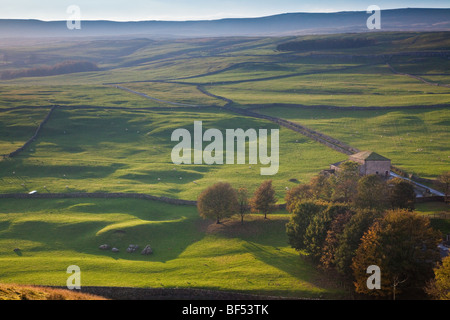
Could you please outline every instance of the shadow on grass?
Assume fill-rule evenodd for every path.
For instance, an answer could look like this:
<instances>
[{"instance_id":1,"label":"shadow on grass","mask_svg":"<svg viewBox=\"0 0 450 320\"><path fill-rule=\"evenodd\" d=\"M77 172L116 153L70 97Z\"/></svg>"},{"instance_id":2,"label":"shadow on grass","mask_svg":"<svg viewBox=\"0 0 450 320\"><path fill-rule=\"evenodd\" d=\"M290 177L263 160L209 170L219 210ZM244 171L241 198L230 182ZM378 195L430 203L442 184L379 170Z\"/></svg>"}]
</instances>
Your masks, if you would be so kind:
<instances>
[{"instance_id":1,"label":"shadow on grass","mask_svg":"<svg viewBox=\"0 0 450 320\"><path fill-rule=\"evenodd\" d=\"M141 261L164 262L175 259L190 245L204 238L204 233L199 233L195 220L198 219L195 208L180 207L143 200L124 201L117 198L108 205L106 198L99 202L88 203L94 199L82 199L87 203L78 203L74 199L53 201L51 207L47 207L48 202L41 199L30 199L20 204L23 209L30 206L37 207L41 206L41 211L31 211L29 217L21 215L16 221L14 213L11 217L11 221L3 222L2 226L10 226L1 232L0 239L13 239L29 241L33 243L39 243L38 247L30 248L22 253L26 256L30 251L37 256L41 253L64 254L70 252L72 260L79 252L81 260L85 254L124 260ZM141 251L148 245L152 246L153 254L149 255L142 255ZM128 253L127 249L131 244L139 245L139 249L132 253ZM99 249L102 244L108 244L111 249L105 250ZM127 215L126 207L133 213L123 219L121 215ZM18 201L13 202L14 212L20 212L20 208L14 206ZM114 247L120 250L116 253L110 250ZM137 204L137 208L131 208L132 203ZM133 211L139 212L135 216ZM101 204L107 204L104 208ZM42 219L38 218L42 214Z\"/></svg>"}]
</instances>

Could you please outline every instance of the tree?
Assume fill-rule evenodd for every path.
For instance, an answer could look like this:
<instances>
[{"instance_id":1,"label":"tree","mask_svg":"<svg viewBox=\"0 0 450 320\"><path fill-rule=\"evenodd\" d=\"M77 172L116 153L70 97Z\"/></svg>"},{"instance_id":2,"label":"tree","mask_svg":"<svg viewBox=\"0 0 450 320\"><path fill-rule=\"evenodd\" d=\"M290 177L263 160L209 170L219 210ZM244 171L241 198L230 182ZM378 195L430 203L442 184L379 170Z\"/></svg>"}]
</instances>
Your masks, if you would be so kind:
<instances>
[{"instance_id":1,"label":"tree","mask_svg":"<svg viewBox=\"0 0 450 320\"><path fill-rule=\"evenodd\" d=\"M361 242L361 239L364 234L376 220L380 218L383 214L377 211L362 209L357 209L356 212L345 225L343 231L337 237L337 246L335 252L333 261L337 271L339 273L347 278L351 278L352 272L351 266L353 258Z\"/></svg>"},{"instance_id":2,"label":"tree","mask_svg":"<svg viewBox=\"0 0 450 320\"><path fill-rule=\"evenodd\" d=\"M415 206L414 205L416 196L413 184L410 182L401 178L393 178L389 183L388 198L392 208L408 209L413 210Z\"/></svg>"},{"instance_id":3,"label":"tree","mask_svg":"<svg viewBox=\"0 0 450 320\"><path fill-rule=\"evenodd\" d=\"M354 275L355 292L378 296L387 296L392 294L394 297L406 289L422 288L433 277L433 268L441 256L437 246L441 239L441 234L431 228L429 219L405 209L389 210L384 217L376 221L363 236L352 263L352 268ZM377 265L381 270L381 290L370 290L367 286L367 268L372 265Z\"/></svg>"},{"instance_id":4,"label":"tree","mask_svg":"<svg viewBox=\"0 0 450 320\"><path fill-rule=\"evenodd\" d=\"M291 207L295 202L310 199L312 199L313 196L310 185L306 184L300 184L289 190L286 194L285 198L287 211L291 211Z\"/></svg>"},{"instance_id":5,"label":"tree","mask_svg":"<svg viewBox=\"0 0 450 320\"><path fill-rule=\"evenodd\" d=\"M357 193L355 201L356 205L361 208L374 209L385 209L387 206L387 186L384 179L378 175L373 174L362 177L357 184Z\"/></svg>"},{"instance_id":6,"label":"tree","mask_svg":"<svg viewBox=\"0 0 450 320\"><path fill-rule=\"evenodd\" d=\"M288 238L289 243L294 249L299 250L305 249L305 238L306 230L314 216L326 208L328 204L322 202L310 200L304 201L296 201L292 206L290 211L291 215L289 222L286 225L286 231Z\"/></svg>"},{"instance_id":7,"label":"tree","mask_svg":"<svg viewBox=\"0 0 450 320\"><path fill-rule=\"evenodd\" d=\"M328 270L332 269L335 265L335 256L339 243L339 236L343 231L346 225L354 214L355 213L351 211L347 211L347 212L339 214L333 220L329 229L322 248L322 253L320 259L320 265L323 269Z\"/></svg>"},{"instance_id":8,"label":"tree","mask_svg":"<svg viewBox=\"0 0 450 320\"><path fill-rule=\"evenodd\" d=\"M357 183L360 178L359 173L359 164L353 161L346 161L340 165L336 175L333 199L343 202L352 202L357 192Z\"/></svg>"},{"instance_id":9,"label":"tree","mask_svg":"<svg viewBox=\"0 0 450 320\"><path fill-rule=\"evenodd\" d=\"M333 189L332 186L333 182L331 176L324 174L320 174L316 176L315 176L311 179L309 184L310 186L310 191L312 195L313 198L328 201L330 201L333 193Z\"/></svg>"},{"instance_id":10,"label":"tree","mask_svg":"<svg viewBox=\"0 0 450 320\"><path fill-rule=\"evenodd\" d=\"M332 222L337 215L344 213L350 210L349 205L337 204L331 204L313 216L308 226L305 231L304 240L305 247L307 252L310 253L312 258L317 261L319 260L322 254L322 248L324 244L327 234Z\"/></svg>"},{"instance_id":11,"label":"tree","mask_svg":"<svg viewBox=\"0 0 450 320\"><path fill-rule=\"evenodd\" d=\"M212 219L216 219L216 223L219 224L221 219L228 217L238 212L239 208L238 200L236 191L233 189L229 183L220 182L203 191L198 197L197 206L200 216L204 218Z\"/></svg>"},{"instance_id":12,"label":"tree","mask_svg":"<svg viewBox=\"0 0 450 320\"><path fill-rule=\"evenodd\" d=\"M439 300L450 300L450 256L446 256L448 257L443 258L441 263L434 269L434 278L428 284L426 288L426 292L434 299Z\"/></svg>"},{"instance_id":13,"label":"tree","mask_svg":"<svg viewBox=\"0 0 450 320\"><path fill-rule=\"evenodd\" d=\"M245 188L239 188L237 192L237 195L239 207L239 213L241 217L241 223L243 224L244 219L244 215L248 212L249 201L248 194L248 190Z\"/></svg>"},{"instance_id":14,"label":"tree","mask_svg":"<svg viewBox=\"0 0 450 320\"><path fill-rule=\"evenodd\" d=\"M275 205L277 201L275 197L275 191L272 186L272 180L268 180L263 182L260 186L255 192L253 197L251 201L251 207L253 212L264 213L264 218L267 219L267 215L275 210Z\"/></svg>"}]
</instances>

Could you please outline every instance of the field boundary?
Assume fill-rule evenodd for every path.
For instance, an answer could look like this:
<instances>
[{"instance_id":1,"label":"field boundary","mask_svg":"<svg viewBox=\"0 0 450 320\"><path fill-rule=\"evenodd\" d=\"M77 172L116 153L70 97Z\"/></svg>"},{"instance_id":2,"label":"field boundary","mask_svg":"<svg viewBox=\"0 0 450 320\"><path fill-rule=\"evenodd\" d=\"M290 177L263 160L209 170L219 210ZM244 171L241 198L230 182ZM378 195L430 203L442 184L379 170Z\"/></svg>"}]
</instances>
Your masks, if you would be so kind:
<instances>
[{"instance_id":1,"label":"field boundary","mask_svg":"<svg viewBox=\"0 0 450 320\"><path fill-rule=\"evenodd\" d=\"M350 146L336 139L319 132L306 127L297 123L292 122L284 119L261 114L244 109L236 108L229 106L223 108L235 113L239 113L246 116L268 120L277 124L284 127L308 137L313 140L322 144L339 152L349 155L360 152L360 150L356 148Z\"/></svg>"},{"instance_id":2,"label":"field boundary","mask_svg":"<svg viewBox=\"0 0 450 320\"><path fill-rule=\"evenodd\" d=\"M53 106L47 115L41 123L40 123L33 136L20 147L14 151L8 154L2 154L3 158L12 157L16 156L17 155L21 152L30 144L35 141L35 140L43 127L47 122L50 118L53 112L58 106Z\"/></svg>"},{"instance_id":3,"label":"field boundary","mask_svg":"<svg viewBox=\"0 0 450 320\"><path fill-rule=\"evenodd\" d=\"M395 69L391 64L387 63L387 65L392 72L397 75L400 75L409 77L420 81L428 85L434 86L438 86L443 87L450 88L450 85L438 83L436 82L431 82L423 78L416 75L405 73L400 72Z\"/></svg>"}]
</instances>

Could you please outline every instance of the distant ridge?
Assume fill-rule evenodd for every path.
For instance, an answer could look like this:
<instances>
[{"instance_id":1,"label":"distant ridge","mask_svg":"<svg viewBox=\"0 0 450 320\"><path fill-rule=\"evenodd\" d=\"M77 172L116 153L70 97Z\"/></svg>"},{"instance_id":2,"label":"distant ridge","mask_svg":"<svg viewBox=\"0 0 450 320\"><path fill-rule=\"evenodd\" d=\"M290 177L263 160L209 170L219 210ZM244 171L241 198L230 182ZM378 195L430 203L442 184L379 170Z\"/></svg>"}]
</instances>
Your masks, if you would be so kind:
<instances>
[{"instance_id":1,"label":"distant ridge","mask_svg":"<svg viewBox=\"0 0 450 320\"><path fill-rule=\"evenodd\" d=\"M290 13L258 18L244 18L197 21L151 21L129 22L99 21L81 21L81 30L69 30L66 25L66 21L56 21L46 22L38 20L22 20L6 19L0 20L0 38L13 38L22 37L26 38L41 37L87 37L144 36L150 38L192 37L252 36L282 36L341 33L374 32L367 29L366 23L370 15L366 11L360 12L310 13ZM450 9L431 9L408 8L402 9L381 10L381 31L450 31Z\"/></svg>"}]
</instances>

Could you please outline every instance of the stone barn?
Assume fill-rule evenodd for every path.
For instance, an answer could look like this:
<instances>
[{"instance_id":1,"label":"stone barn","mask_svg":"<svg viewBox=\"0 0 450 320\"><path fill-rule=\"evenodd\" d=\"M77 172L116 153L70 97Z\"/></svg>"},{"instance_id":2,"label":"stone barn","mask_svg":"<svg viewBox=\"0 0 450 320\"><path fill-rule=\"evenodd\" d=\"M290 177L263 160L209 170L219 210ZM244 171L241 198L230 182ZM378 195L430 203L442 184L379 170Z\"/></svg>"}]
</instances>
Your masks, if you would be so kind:
<instances>
[{"instance_id":1,"label":"stone barn","mask_svg":"<svg viewBox=\"0 0 450 320\"><path fill-rule=\"evenodd\" d=\"M374 174L381 175L387 177L389 176L391 168L391 160L380 155L372 151L363 151L355 154L350 155L348 160L356 162L361 165L359 166L361 176L362 175L367 175ZM331 170L339 170L339 166L342 162L331 165Z\"/></svg>"}]
</instances>

